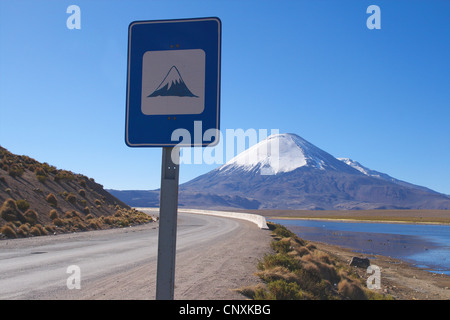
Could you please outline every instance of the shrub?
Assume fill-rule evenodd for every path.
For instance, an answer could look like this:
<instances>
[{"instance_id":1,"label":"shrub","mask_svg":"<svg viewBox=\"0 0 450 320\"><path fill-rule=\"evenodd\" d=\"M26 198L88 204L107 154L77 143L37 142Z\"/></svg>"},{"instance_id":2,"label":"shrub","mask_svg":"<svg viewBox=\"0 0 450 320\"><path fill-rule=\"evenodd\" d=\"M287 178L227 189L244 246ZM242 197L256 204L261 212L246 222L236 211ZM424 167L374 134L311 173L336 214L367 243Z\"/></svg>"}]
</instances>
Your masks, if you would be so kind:
<instances>
[{"instance_id":1,"label":"shrub","mask_svg":"<svg viewBox=\"0 0 450 320\"><path fill-rule=\"evenodd\" d=\"M69 219L73 218L75 215L72 213L75 211L68 211L64 214L64 218Z\"/></svg>"},{"instance_id":2,"label":"shrub","mask_svg":"<svg viewBox=\"0 0 450 320\"><path fill-rule=\"evenodd\" d=\"M61 170L57 172L54 179L57 183L58 182L61 180L73 180L75 177L73 173L69 171L63 170Z\"/></svg>"},{"instance_id":3,"label":"shrub","mask_svg":"<svg viewBox=\"0 0 450 320\"><path fill-rule=\"evenodd\" d=\"M83 210L83 211L85 214L89 214L90 213L90 209L87 205Z\"/></svg>"},{"instance_id":4,"label":"shrub","mask_svg":"<svg viewBox=\"0 0 450 320\"><path fill-rule=\"evenodd\" d=\"M49 212L49 216L51 220L53 220L59 217L58 212L54 209L53 209Z\"/></svg>"},{"instance_id":5,"label":"shrub","mask_svg":"<svg viewBox=\"0 0 450 320\"><path fill-rule=\"evenodd\" d=\"M56 196L52 193L51 193L46 197L46 201L52 206L56 207L57 205L57 201Z\"/></svg>"},{"instance_id":6,"label":"shrub","mask_svg":"<svg viewBox=\"0 0 450 320\"><path fill-rule=\"evenodd\" d=\"M79 195L83 197L87 196L86 195L86 193L84 189L80 189L78 192Z\"/></svg>"},{"instance_id":7,"label":"shrub","mask_svg":"<svg viewBox=\"0 0 450 320\"><path fill-rule=\"evenodd\" d=\"M99 199L95 199L95 201L94 202L97 207L102 205L102 203Z\"/></svg>"},{"instance_id":8,"label":"shrub","mask_svg":"<svg viewBox=\"0 0 450 320\"><path fill-rule=\"evenodd\" d=\"M43 226L41 224L37 224L36 226L39 230L41 235L47 235L48 233L47 229Z\"/></svg>"},{"instance_id":9,"label":"shrub","mask_svg":"<svg viewBox=\"0 0 450 320\"><path fill-rule=\"evenodd\" d=\"M268 284L269 298L277 300L297 300L302 299L302 295L299 288L298 284L294 283L289 283L283 280L278 280L272 282Z\"/></svg>"},{"instance_id":10,"label":"shrub","mask_svg":"<svg viewBox=\"0 0 450 320\"><path fill-rule=\"evenodd\" d=\"M8 174L13 178L22 176L22 175L24 172L23 168L20 167L16 165L13 165L9 167Z\"/></svg>"},{"instance_id":11,"label":"shrub","mask_svg":"<svg viewBox=\"0 0 450 320\"><path fill-rule=\"evenodd\" d=\"M30 224L36 224L38 220L38 215L36 211L31 209L29 209L25 212L25 216L27 220Z\"/></svg>"},{"instance_id":12,"label":"shrub","mask_svg":"<svg viewBox=\"0 0 450 320\"><path fill-rule=\"evenodd\" d=\"M0 209L0 216L5 220L9 222L15 221L19 221L25 224L26 220L26 219L24 215L18 210L16 203L13 199L10 198L5 201Z\"/></svg>"},{"instance_id":13,"label":"shrub","mask_svg":"<svg viewBox=\"0 0 450 320\"><path fill-rule=\"evenodd\" d=\"M44 170L49 173L56 174L58 170L53 166L51 166L47 163L45 162L41 164L41 165L43 169Z\"/></svg>"},{"instance_id":14,"label":"shrub","mask_svg":"<svg viewBox=\"0 0 450 320\"><path fill-rule=\"evenodd\" d=\"M60 227L64 226L64 221L60 218L54 218L56 219L52 219L54 220L52 221L54 225Z\"/></svg>"},{"instance_id":15,"label":"shrub","mask_svg":"<svg viewBox=\"0 0 450 320\"><path fill-rule=\"evenodd\" d=\"M293 257L289 255L278 253L280 254L272 255L265 255L262 262L259 263L258 266L259 269L262 270L273 268L279 266L283 267L289 270L290 271L294 271L301 268L301 263Z\"/></svg>"},{"instance_id":16,"label":"shrub","mask_svg":"<svg viewBox=\"0 0 450 320\"><path fill-rule=\"evenodd\" d=\"M283 226L279 224L272 223L268 223L268 227L273 231L273 233L283 238L292 237L293 237L296 235Z\"/></svg>"},{"instance_id":17,"label":"shrub","mask_svg":"<svg viewBox=\"0 0 450 320\"><path fill-rule=\"evenodd\" d=\"M39 228L37 226L33 226L30 231L30 234L36 236L41 236L41 232Z\"/></svg>"},{"instance_id":18,"label":"shrub","mask_svg":"<svg viewBox=\"0 0 450 320\"><path fill-rule=\"evenodd\" d=\"M90 229L94 229L95 230L99 229L99 227L95 220L93 219L91 219L88 225L89 230Z\"/></svg>"},{"instance_id":19,"label":"shrub","mask_svg":"<svg viewBox=\"0 0 450 320\"><path fill-rule=\"evenodd\" d=\"M338 292L344 296L349 298L353 300L366 300L367 298L362 288L361 288L352 282L351 282L346 279L345 279L338 283Z\"/></svg>"},{"instance_id":20,"label":"shrub","mask_svg":"<svg viewBox=\"0 0 450 320\"><path fill-rule=\"evenodd\" d=\"M36 167L34 171L36 176L45 176L47 175L45 171L42 167Z\"/></svg>"},{"instance_id":21,"label":"shrub","mask_svg":"<svg viewBox=\"0 0 450 320\"><path fill-rule=\"evenodd\" d=\"M67 201L72 204L75 204L77 200L76 196L72 193L69 193L66 197L66 201Z\"/></svg>"},{"instance_id":22,"label":"shrub","mask_svg":"<svg viewBox=\"0 0 450 320\"><path fill-rule=\"evenodd\" d=\"M16 200L16 204L18 208L19 209L23 212L29 209L30 206L27 200L22 199L20 200Z\"/></svg>"},{"instance_id":23,"label":"shrub","mask_svg":"<svg viewBox=\"0 0 450 320\"><path fill-rule=\"evenodd\" d=\"M81 231L85 231L86 230L86 226L84 222L79 219L75 219L74 224L73 223L74 228Z\"/></svg>"},{"instance_id":24,"label":"shrub","mask_svg":"<svg viewBox=\"0 0 450 320\"><path fill-rule=\"evenodd\" d=\"M36 167L34 171L37 178L39 182L43 183L45 182L47 178L47 174L45 170L41 167Z\"/></svg>"},{"instance_id":25,"label":"shrub","mask_svg":"<svg viewBox=\"0 0 450 320\"><path fill-rule=\"evenodd\" d=\"M46 225L45 228L46 229L48 233L54 233L55 230L54 226L50 225Z\"/></svg>"},{"instance_id":26,"label":"shrub","mask_svg":"<svg viewBox=\"0 0 450 320\"><path fill-rule=\"evenodd\" d=\"M27 224L22 224L17 230L17 235L22 236L20 237L24 237L28 236L30 230Z\"/></svg>"},{"instance_id":27,"label":"shrub","mask_svg":"<svg viewBox=\"0 0 450 320\"><path fill-rule=\"evenodd\" d=\"M8 225L4 225L0 230L0 233L4 234L6 237L11 238L17 238L17 234L16 233L12 227Z\"/></svg>"},{"instance_id":28,"label":"shrub","mask_svg":"<svg viewBox=\"0 0 450 320\"><path fill-rule=\"evenodd\" d=\"M42 183L45 183L46 179L47 181L47 176L40 175L36 175L38 181Z\"/></svg>"},{"instance_id":29,"label":"shrub","mask_svg":"<svg viewBox=\"0 0 450 320\"><path fill-rule=\"evenodd\" d=\"M84 180L80 180L79 182L81 187L86 188L87 184L86 186L86 181Z\"/></svg>"},{"instance_id":30,"label":"shrub","mask_svg":"<svg viewBox=\"0 0 450 320\"><path fill-rule=\"evenodd\" d=\"M288 253L291 249L291 247L290 238L285 238L279 241L272 241L270 245L273 250L279 253Z\"/></svg>"}]
</instances>

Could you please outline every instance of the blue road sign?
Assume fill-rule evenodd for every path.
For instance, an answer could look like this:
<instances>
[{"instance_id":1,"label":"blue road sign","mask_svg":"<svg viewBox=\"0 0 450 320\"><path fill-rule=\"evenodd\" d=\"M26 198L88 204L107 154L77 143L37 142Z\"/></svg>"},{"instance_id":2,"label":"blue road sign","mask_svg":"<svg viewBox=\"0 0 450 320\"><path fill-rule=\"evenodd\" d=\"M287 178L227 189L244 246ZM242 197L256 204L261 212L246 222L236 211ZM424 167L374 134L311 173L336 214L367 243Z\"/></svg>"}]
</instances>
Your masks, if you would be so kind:
<instances>
[{"instance_id":1,"label":"blue road sign","mask_svg":"<svg viewBox=\"0 0 450 320\"><path fill-rule=\"evenodd\" d=\"M132 22L129 26L128 41L128 61L125 142L129 147L167 147L180 146L184 147L213 145L218 142L220 121L220 88L221 22L218 18L200 18L196 19L143 21ZM185 135L173 134L178 128L189 134L189 140ZM205 132L211 129L218 133L211 139Z\"/></svg>"}]
</instances>

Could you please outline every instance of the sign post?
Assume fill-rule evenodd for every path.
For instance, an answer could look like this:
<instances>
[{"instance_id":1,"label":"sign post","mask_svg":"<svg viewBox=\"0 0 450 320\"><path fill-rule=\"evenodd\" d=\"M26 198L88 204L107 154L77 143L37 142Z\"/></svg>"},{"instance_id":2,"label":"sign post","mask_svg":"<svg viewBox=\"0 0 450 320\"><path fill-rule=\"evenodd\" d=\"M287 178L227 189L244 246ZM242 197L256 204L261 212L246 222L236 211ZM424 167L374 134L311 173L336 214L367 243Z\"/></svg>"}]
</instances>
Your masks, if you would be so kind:
<instances>
[{"instance_id":1,"label":"sign post","mask_svg":"<svg viewBox=\"0 0 450 320\"><path fill-rule=\"evenodd\" d=\"M162 155L162 168L160 196L160 210L159 229L158 252L157 270L156 293L156 299L161 300L172 300L174 296L175 262L176 250L177 215L178 193L179 169L179 147L164 147Z\"/></svg>"},{"instance_id":2,"label":"sign post","mask_svg":"<svg viewBox=\"0 0 450 320\"><path fill-rule=\"evenodd\" d=\"M162 155L160 201L156 299L170 300L174 298L174 289L178 196L180 147L197 147L214 146L219 142L220 106L220 64L221 42L221 21L217 18L199 18L195 19L144 21L133 22L129 25L128 38L127 91L126 109L125 142L129 147L162 147ZM215 134L211 135L211 129Z\"/></svg>"}]
</instances>

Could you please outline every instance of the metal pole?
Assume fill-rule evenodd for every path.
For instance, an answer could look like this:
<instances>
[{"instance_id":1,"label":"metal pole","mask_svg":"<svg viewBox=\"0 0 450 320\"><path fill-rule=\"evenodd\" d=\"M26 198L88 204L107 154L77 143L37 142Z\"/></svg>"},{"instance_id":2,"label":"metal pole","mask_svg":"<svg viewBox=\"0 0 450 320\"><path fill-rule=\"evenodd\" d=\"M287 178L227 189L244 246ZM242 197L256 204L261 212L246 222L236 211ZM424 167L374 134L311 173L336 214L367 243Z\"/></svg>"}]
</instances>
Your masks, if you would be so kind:
<instances>
[{"instance_id":1,"label":"metal pole","mask_svg":"<svg viewBox=\"0 0 450 320\"><path fill-rule=\"evenodd\" d=\"M162 165L161 178L160 201L159 227L158 250L157 271L156 292L156 300L174 300L174 294L175 263L176 251L177 216L178 198L179 170L179 147L164 147L162 154Z\"/></svg>"}]
</instances>

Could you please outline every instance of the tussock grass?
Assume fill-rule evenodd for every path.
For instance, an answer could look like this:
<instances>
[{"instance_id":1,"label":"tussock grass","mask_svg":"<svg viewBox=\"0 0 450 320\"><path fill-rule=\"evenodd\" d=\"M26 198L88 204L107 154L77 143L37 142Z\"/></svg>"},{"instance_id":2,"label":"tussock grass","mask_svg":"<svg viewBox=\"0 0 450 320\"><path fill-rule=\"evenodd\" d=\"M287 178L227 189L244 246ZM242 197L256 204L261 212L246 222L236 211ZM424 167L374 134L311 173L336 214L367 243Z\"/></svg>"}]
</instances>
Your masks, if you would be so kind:
<instances>
[{"instance_id":1,"label":"tussock grass","mask_svg":"<svg viewBox=\"0 0 450 320\"><path fill-rule=\"evenodd\" d=\"M23 212L25 212L28 208L29 210L30 205L27 200L23 199L19 199L21 200L16 200L16 202L17 208Z\"/></svg>"},{"instance_id":2,"label":"tussock grass","mask_svg":"<svg viewBox=\"0 0 450 320\"><path fill-rule=\"evenodd\" d=\"M46 200L51 206L56 207L57 207L57 200L56 196L52 193L51 193L47 195Z\"/></svg>"},{"instance_id":3,"label":"tussock grass","mask_svg":"<svg viewBox=\"0 0 450 320\"><path fill-rule=\"evenodd\" d=\"M366 288L364 282L352 273L351 269L325 252L318 250L313 244L301 239L281 225L268 223L269 227L273 233L272 247L274 254L266 254L257 266L259 270L256 274L266 283L255 287L247 287L237 290L251 299L260 300L354 300L383 299L392 299L392 297L383 295L372 291Z\"/></svg>"},{"instance_id":4,"label":"tussock grass","mask_svg":"<svg viewBox=\"0 0 450 320\"><path fill-rule=\"evenodd\" d=\"M16 202L12 199L10 198L6 200L5 201L0 209L0 215L4 220L9 222L18 221L22 223L26 223L26 219L25 217L22 213L17 206Z\"/></svg>"},{"instance_id":5,"label":"tussock grass","mask_svg":"<svg viewBox=\"0 0 450 320\"><path fill-rule=\"evenodd\" d=\"M52 210L51 209L49 213L49 217L52 221L53 220L59 217L59 215L57 211L58 210L53 209Z\"/></svg>"},{"instance_id":6,"label":"tussock grass","mask_svg":"<svg viewBox=\"0 0 450 320\"><path fill-rule=\"evenodd\" d=\"M76 194L70 193L66 196L65 200L66 198L66 202L67 201L72 204L75 204L77 200L76 196L74 195Z\"/></svg>"},{"instance_id":7,"label":"tussock grass","mask_svg":"<svg viewBox=\"0 0 450 320\"><path fill-rule=\"evenodd\" d=\"M65 233L125 227L151 222L152 218L144 213L133 210L105 192L102 185L96 183L94 179L66 170L60 170L46 163L41 163L27 156L14 155L0 146L0 212L0 239Z\"/></svg>"},{"instance_id":8,"label":"tussock grass","mask_svg":"<svg viewBox=\"0 0 450 320\"><path fill-rule=\"evenodd\" d=\"M39 217L38 213L34 210L33 209L29 209L25 212L25 216L28 223L32 224L36 224L38 221Z\"/></svg>"},{"instance_id":9,"label":"tussock grass","mask_svg":"<svg viewBox=\"0 0 450 320\"><path fill-rule=\"evenodd\" d=\"M0 233L4 235L8 238L17 238L17 234L14 227L10 225L5 225L0 229Z\"/></svg>"}]
</instances>

